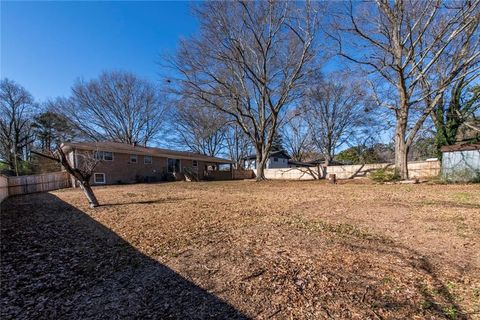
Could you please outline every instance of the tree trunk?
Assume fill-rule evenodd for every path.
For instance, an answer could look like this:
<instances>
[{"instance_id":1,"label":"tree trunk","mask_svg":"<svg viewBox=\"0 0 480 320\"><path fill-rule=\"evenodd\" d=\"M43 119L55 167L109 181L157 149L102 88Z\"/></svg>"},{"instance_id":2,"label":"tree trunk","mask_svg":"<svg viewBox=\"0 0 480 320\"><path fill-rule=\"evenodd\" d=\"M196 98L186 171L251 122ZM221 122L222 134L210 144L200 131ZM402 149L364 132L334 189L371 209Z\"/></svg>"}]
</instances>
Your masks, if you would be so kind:
<instances>
[{"instance_id":1,"label":"tree trunk","mask_svg":"<svg viewBox=\"0 0 480 320\"><path fill-rule=\"evenodd\" d=\"M398 119L395 134L395 169L400 176L401 179L404 180L408 179L408 163L407 159L409 146L408 147L405 141L406 129L406 121Z\"/></svg>"},{"instance_id":2,"label":"tree trunk","mask_svg":"<svg viewBox=\"0 0 480 320\"><path fill-rule=\"evenodd\" d=\"M322 179L326 178L328 167L324 165L320 164L317 164L317 175L319 180Z\"/></svg>"},{"instance_id":3,"label":"tree trunk","mask_svg":"<svg viewBox=\"0 0 480 320\"><path fill-rule=\"evenodd\" d=\"M332 160L332 157L329 155L325 156L325 157L323 166L326 167L328 167L330 164Z\"/></svg>"},{"instance_id":4,"label":"tree trunk","mask_svg":"<svg viewBox=\"0 0 480 320\"><path fill-rule=\"evenodd\" d=\"M92 189L88 181L78 181L80 182L80 186L84 192L84 193L88 200L89 204L91 208L94 208L99 206L99 203L95 195L94 194Z\"/></svg>"},{"instance_id":5,"label":"tree trunk","mask_svg":"<svg viewBox=\"0 0 480 320\"><path fill-rule=\"evenodd\" d=\"M266 180L266 178L264 172L266 162L268 158L264 156L262 152L257 151L256 160L256 181L262 181Z\"/></svg>"}]
</instances>

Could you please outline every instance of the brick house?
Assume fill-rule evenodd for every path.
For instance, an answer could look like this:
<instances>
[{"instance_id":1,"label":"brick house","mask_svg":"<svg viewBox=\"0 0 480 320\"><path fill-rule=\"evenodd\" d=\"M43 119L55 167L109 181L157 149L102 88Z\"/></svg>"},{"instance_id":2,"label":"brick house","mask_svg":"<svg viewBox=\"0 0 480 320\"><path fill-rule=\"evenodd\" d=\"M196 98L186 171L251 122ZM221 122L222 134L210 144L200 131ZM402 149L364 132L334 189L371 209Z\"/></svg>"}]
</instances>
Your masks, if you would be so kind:
<instances>
[{"instance_id":1,"label":"brick house","mask_svg":"<svg viewBox=\"0 0 480 320\"><path fill-rule=\"evenodd\" d=\"M77 167L83 157L81 155L87 153L93 153L96 158L101 160L96 166L91 181L92 185L160 181L170 179L182 180L186 178L195 178L201 180L208 176L210 172L218 170L220 165L230 165L230 171L232 161L216 157L207 156L191 152L187 152L119 143L113 142L80 142L78 143L63 143L62 148L73 167Z\"/></svg>"}]
</instances>

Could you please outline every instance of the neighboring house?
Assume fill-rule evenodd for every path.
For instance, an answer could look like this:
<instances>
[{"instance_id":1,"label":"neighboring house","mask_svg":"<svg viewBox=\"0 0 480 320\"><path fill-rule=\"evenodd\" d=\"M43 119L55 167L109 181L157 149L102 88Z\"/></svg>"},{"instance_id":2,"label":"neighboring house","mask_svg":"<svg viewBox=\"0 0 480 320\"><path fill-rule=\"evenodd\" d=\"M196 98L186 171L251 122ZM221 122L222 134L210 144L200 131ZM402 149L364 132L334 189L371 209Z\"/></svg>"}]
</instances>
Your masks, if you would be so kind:
<instances>
[{"instance_id":1,"label":"neighboring house","mask_svg":"<svg viewBox=\"0 0 480 320\"><path fill-rule=\"evenodd\" d=\"M111 142L83 142L79 143L66 143L62 144L62 148L73 167L81 166L82 156L85 152L93 153L97 159L101 160L97 165L91 180L91 184L110 184L123 183L146 182L167 180L170 176L178 180L184 179L186 175L194 175L200 179L204 178L211 171L218 170L220 164L228 164L231 168L232 161L220 158L207 156L190 152L186 152L150 147L146 147L121 143Z\"/></svg>"},{"instance_id":2,"label":"neighboring house","mask_svg":"<svg viewBox=\"0 0 480 320\"><path fill-rule=\"evenodd\" d=\"M311 166L310 164L291 160L291 157L284 151L275 151L271 152L265 166L266 169L287 168L306 167ZM256 155L250 155L243 158L244 162L244 169L256 169Z\"/></svg>"},{"instance_id":3,"label":"neighboring house","mask_svg":"<svg viewBox=\"0 0 480 320\"><path fill-rule=\"evenodd\" d=\"M480 143L473 144L458 144L441 147L442 155L442 175L446 180L456 182L464 182L473 181L480 182Z\"/></svg>"}]
</instances>

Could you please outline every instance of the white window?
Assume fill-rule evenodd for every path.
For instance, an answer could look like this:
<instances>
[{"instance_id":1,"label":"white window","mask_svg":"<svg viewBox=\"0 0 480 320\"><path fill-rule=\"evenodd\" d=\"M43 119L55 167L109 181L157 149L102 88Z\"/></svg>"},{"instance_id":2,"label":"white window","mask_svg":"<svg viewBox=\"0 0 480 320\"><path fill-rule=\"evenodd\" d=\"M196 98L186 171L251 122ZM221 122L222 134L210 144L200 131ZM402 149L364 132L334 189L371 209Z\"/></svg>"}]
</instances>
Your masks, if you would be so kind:
<instances>
[{"instance_id":1,"label":"white window","mask_svg":"<svg viewBox=\"0 0 480 320\"><path fill-rule=\"evenodd\" d=\"M94 173L94 183L97 184L104 184L106 183L105 174L103 173Z\"/></svg>"},{"instance_id":2,"label":"white window","mask_svg":"<svg viewBox=\"0 0 480 320\"><path fill-rule=\"evenodd\" d=\"M137 163L138 158L137 155L130 155L130 163Z\"/></svg>"},{"instance_id":3,"label":"white window","mask_svg":"<svg viewBox=\"0 0 480 320\"><path fill-rule=\"evenodd\" d=\"M99 160L112 161L113 161L113 152L103 151L94 151L95 159Z\"/></svg>"},{"instance_id":4,"label":"white window","mask_svg":"<svg viewBox=\"0 0 480 320\"><path fill-rule=\"evenodd\" d=\"M95 158L95 159L99 160L103 160L103 151L96 151L94 152Z\"/></svg>"},{"instance_id":5,"label":"white window","mask_svg":"<svg viewBox=\"0 0 480 320\"><path fill-rule=\"evenodd\" d=\"M113 161L113 152L109 152L105 151L103 153L103 160L108 161Z\"/></svg>"},{"instance_id":6,"label":"white window","mask_svg":"<svg viewBox=\"0 0 480 320\"><path fill-rule=\"evenodd\" d=\"M198 161L197 160L193 160L192 163L192 167L198 167Z\"/></svg>"},{"instance_id":7,"label":"white window","mask_svg":"<svg viewBox=\"0 0 480 320\"><path fill-rule=\"evenodd\" d=\"M150 156L144 156L144 164L152 164L152 157Z\"/></svg>"}]
</instances>

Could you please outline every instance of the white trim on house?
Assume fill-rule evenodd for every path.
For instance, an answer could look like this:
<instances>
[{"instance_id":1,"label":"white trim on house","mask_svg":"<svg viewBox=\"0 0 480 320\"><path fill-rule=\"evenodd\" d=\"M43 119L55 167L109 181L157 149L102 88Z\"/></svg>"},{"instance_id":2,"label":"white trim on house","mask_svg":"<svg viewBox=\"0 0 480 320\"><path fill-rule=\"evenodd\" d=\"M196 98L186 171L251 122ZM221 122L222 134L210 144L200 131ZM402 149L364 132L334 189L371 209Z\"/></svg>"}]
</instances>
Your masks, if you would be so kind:
<instances>
[{"instance_id":1,"label":"white trim on house","mask_svg":"<svg viewBox=\"0 0 480 320\"><path fill-rule=\"evenodd\" d=\"M91 151L98 150L108 150L117 153L122 153L142 155L148 155L156 157L169 158L173 158L185 160L196 160L211 163L234 163L231 160L197 154L197 153L183 151L164 149L152 147L145 147L123 143L111 142L79 142L75 143L69 142L64 142L61 146L67 154L72 149Z\"/></svg>"},{"instance_id":2,"label":"white trim on house","mask_svg":"<svg viewBox=\"0 0 480 320\"><path fill-rule=\"evenodd\" d=\"M93 175L94 179L94 183L97 184L106 184L106 178L105 173L94 173ZM97 175L99 175L103 176L103 181L97 181Z\"/></svg>"},{"instance_id":3,"label":"white trim on house","mask_svg":"<svg viewBox=\"0 0 480 320\"><path fill-rule=\"evenodd\" d=\"M95 159L99 160L108 161L114 161L114 152L110 151L95 150L94 153L94 155ZM106 159L105 157L105 153L110 153L111 155L111 159Z\"/></svg>"}]
</instances>

